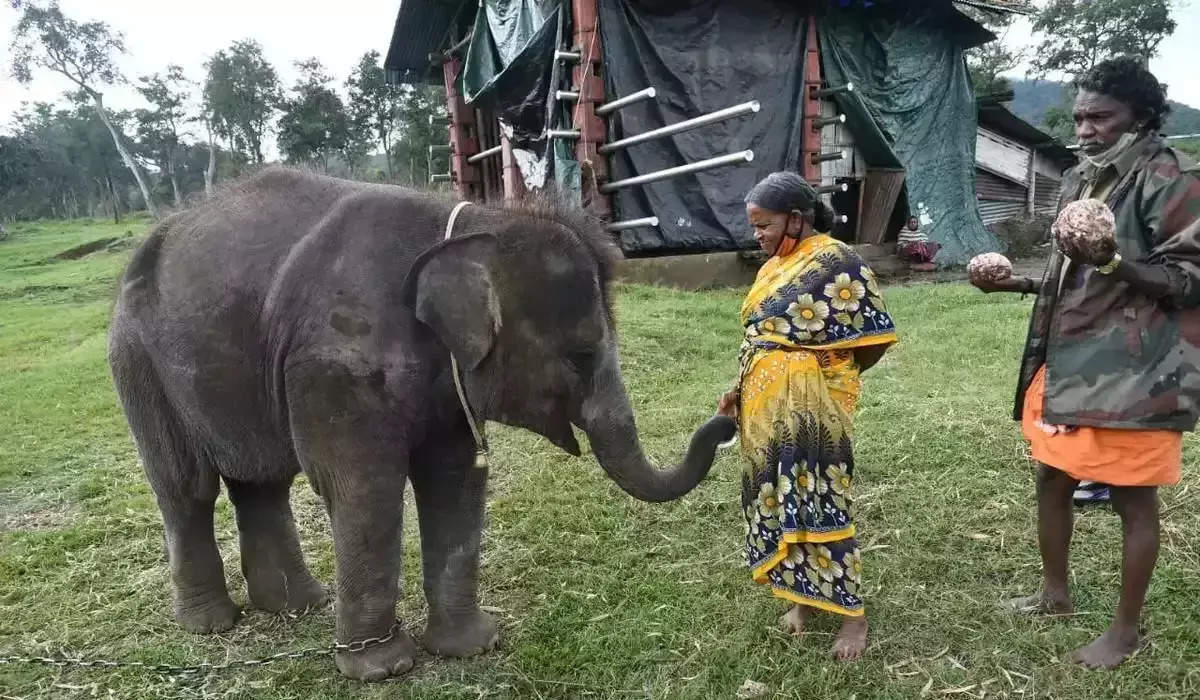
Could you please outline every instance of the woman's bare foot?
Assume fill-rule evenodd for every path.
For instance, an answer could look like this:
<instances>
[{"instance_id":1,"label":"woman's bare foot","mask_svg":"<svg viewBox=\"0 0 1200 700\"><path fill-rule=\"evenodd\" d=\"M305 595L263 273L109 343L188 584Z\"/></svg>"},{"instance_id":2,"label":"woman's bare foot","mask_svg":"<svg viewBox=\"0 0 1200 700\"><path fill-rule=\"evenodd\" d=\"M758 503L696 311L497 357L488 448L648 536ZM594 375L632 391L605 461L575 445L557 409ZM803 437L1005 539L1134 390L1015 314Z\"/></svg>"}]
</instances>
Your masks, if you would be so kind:
<instances>
[{"instance_id":1,"label":"woman's bare foot","mask_svg":"<svg viewBox=\"0 0 1200 700\"><path fill-rule=\"evenodd\" d=\"M1073 606L1069 596L1039 592L1030 596L1011 599L1004 603L1004 607L1010 611L1022 614L1031 614L1068 615L1073 613Z\"/></svg>"},{"instance_id":2,"label":"woman's bare foot","mask_svg":"<svg viewBox=\"0 0 1200 700\"><path fill-rule=\"evenodd\" d=\"M866 646L868 629L868 624L865 617L846 617L833 645L832 651L835 658L841 661L852 661L860 659Z\"/></svg>"},{"instance_id":3,"label":"woman's bare foot","mask_svg":"<svg viewBox=\"0 0 1200 700\"><path fill-rule=\"evenodd\" d=\"M1107 630L1104 634L1092 643L1073 652L1071 657L1072 661L1085 667L1094 670L1115 668L1128 658L1137 650L1140 641L1137 629L1119 629L1115 625Z\"/></svg>"},{"instance_id":4,"label":"woman's bare foot","mask_svg":"<svg viewBox=\"0 0 1200 700\"><path fill-rule=\"evenodd\" d=\"M797 605L793 605L780 619L780 625L785 632L797 637L802 635L804 630L805 624L810 614L809 606Z\"/></svg>"}]
</instances>

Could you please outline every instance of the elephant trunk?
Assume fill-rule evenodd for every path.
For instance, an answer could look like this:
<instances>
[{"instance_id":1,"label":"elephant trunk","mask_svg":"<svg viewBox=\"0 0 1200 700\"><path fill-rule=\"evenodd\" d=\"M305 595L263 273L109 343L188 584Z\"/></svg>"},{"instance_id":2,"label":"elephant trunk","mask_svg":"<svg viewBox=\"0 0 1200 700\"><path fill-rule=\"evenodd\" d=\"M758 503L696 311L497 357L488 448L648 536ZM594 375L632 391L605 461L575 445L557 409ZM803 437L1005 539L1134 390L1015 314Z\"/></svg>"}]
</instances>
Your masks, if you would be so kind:
<instances>
[{"instance_id":1,"label":"elephant trunk","mask_svg":"<svg viewBox=\"0 0 1200 700\"><path fill-rule=\"evenodd\" d=\"M607 381L599 382L592 396L584 404L582 427L602 468L619 487L633 497L646 502L663 502L678 499L692 490L707 476L719 445L733 438L737 429L736 423L726 416L714 416L693 433L684 461L671 468L659 469L648 461L641 447L630 402L618 372L614 369Z\"/></svg>"}]
</instances>

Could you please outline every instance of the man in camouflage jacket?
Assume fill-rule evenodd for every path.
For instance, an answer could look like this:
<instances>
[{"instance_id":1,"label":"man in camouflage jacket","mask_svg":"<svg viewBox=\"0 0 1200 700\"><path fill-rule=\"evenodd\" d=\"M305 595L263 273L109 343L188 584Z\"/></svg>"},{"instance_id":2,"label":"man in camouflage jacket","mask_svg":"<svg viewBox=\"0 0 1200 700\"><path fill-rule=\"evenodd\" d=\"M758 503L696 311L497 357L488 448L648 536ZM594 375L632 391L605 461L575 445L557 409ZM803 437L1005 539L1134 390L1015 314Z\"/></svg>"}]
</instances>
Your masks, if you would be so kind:
<instances>
[{"instance_id":1,"label":"man in camouflage jacket","mask_svg":"<svg viewBox=\"0 0 1200 700\"><path fill-rule=\"evenodd\" d=\"M1194 430L1200 413L1200 170L1156 135L1167 109L1164 89L1137 58L1120 58L1102 62L1081 79L1074 109L1076 132L1085 159L1065 179L1061 206L1080 199L1103 200L1115 215L1115 240L1094 249L1055 249L1041 283L1019 276L998 282L971 279L980 290L1037 293L1021 367L1014 417L1020 420L1038 461L1038 528L1044 575L1040 593L1010 602L1019 611L1063 613L1072 611L1067 575L1067 560L1074 519L1070 501L1079 482L1098 469L1112 485L1112 502L1124 525L1122 590L1115 620L1101 638L1074 653L1073 660L1092 668L1114 668L1139 647L1139 617L1159 549L1158 486L1178 482L1183 432ZM1052 443L1063 449L1038 448Z\"/></svg>"}]
</instances>

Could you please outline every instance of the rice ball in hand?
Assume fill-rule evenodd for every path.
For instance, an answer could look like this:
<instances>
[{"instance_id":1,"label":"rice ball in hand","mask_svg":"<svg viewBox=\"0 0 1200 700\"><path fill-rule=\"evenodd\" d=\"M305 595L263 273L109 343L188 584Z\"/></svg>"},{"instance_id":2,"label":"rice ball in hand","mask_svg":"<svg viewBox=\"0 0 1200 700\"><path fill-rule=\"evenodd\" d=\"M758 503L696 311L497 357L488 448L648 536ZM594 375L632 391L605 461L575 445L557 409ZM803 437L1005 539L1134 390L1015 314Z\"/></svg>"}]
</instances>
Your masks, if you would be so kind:
<instances>
[{"instance_id":1,"label":"rice ball in hand","mask_svg":"<svg viewBox=\"0 0 1200 700\"><path fill-rule=\"evenodd\" d=\"M1073 202L1064 207L1051 227L1059 248L1066 256L1075 261L1098 265L1106 264L1112 260L1117 248L1115 237L1115 218L1113 213L1103 202L1093 199L1086 199Z\"/></svg>"},{"instance_id":2,"label":"rice ball in hand","mask_svg":"<svg viewBox=\"0 0 1200 700\"><path fill-rule=\"evenodd\" d=\"M1011 262L1004 255L997 253L983 253L972 258L968 263L967 270L969 279L973 282L999 282L1011 277L1013 272Z\"/></svg>"}]
</instances>

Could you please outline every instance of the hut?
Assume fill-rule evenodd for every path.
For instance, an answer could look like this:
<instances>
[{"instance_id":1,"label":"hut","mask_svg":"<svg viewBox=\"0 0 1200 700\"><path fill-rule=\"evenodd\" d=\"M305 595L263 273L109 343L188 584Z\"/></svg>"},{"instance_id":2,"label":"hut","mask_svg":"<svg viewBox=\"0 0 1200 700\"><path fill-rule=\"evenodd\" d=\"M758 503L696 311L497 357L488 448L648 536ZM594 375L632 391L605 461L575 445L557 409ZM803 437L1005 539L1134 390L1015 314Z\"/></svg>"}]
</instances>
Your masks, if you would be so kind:
<instances>
[{"instance_id":1,"label":"hut","mask_svg":"<svg viewBox=\"0 0 1200 700\"><path fill-rule=\"evenodd\" d=\"M981 219L986 226L1014 219L1026 219L1055 215L1060 196L1064 171L1078 163L1076 155L1059 141L1012 113L1001 100L1011 99L1011 95L983 97L979 99L976 150L976 191Z\"/></svg>"},{"instance_id":2,"label":"hut","mask_svg":"<svg viewBox=\"0 0 1200 700\"><path fill-rule=\"evenodd\" d=\"M790 168L817 184L840 215L834 235L853 244L887 243L910 213L920 216L926 233L941 245L937 262L949 266L1002 246L980 219L975 193L976 105L962 52L996 38L961 9L963 5L992 12L1028 12L1027 3L1011 0L956 2L949 0L670 0L401 0L386 64L390 81L442 83L449 113L446 171L433 177L451 182L462 197L483 200L520 196L524 191L554 186L606 219L627 258L742 251L756 247L744 219L743 194L765 173Z\"/></svg>"}]
</instances>

